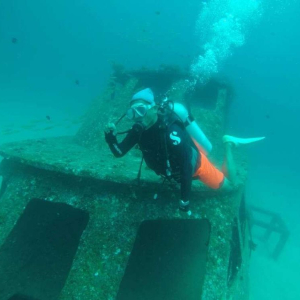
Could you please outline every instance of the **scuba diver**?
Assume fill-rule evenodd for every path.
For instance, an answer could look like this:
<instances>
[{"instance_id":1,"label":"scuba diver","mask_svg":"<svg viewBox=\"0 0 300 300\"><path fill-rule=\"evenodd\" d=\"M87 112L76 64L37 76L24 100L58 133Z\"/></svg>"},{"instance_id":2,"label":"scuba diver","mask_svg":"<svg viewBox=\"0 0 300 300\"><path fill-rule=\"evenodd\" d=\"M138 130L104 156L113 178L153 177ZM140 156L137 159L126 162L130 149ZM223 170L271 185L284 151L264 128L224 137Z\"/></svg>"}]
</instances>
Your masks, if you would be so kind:
<instances>
[{"instance_id":1,"label":"scuba diver","mask_svg":"<svg viewBox=\"0 0 300 300\"><path fill-rule=\"evenodd\" d=\"M232 155L232 148L239 145L254 142L265 138L242 139L226 135L222 138L225 145L225 158L223 167L224 172L219 171L208 159L207 156L213 147L210 142L183 105L178 103L174 103L165 99L160 105L155 102L153 92L149 87L134 94L130 102L130 107L125 114L130 120L134 121L132 128L128 131L126 137L119 143L116 138L117 132L115 124L109 122L105 128L105 139L115 157L122 157L137 144L142 153L147 166L157 174L162 176L167 179L173 179L180 183L181 189L179 204L179 209L183 211L189 211L189 203L192 181L196 179L201 181L210 188L218 190L229 190L235 187L236 183L236 173L234 161Z\"/></svg>"}]
</instances>

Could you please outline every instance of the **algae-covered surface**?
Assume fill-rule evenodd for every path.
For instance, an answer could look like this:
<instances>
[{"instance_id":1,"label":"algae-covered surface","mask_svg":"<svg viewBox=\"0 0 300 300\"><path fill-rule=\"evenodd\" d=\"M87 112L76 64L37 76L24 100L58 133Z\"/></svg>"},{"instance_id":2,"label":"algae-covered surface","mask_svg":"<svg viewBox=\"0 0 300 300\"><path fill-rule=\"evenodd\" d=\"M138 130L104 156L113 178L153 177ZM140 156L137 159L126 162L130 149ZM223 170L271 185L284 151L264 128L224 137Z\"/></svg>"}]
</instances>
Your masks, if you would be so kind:
<instances>
[{"instance_id":1,"label":"algae-covered surface","mask_svg":"<svg viewBox=\"0 0 300 300\"><path fill-rule=\"evenodd\" d=\"M220 285L220 292L226 287L227 265L231 227L231 217L234 213L234 207L230 204L234 199L233 195L219 197L207 194L198 195L198 199L193 202L191 215L179 212L177 198L172 192L165 191L154 201L153 196L156 186L146 185L138 189L132 186L123 184L116 184L72 178L52 173L27 169L14 176L1 200L3 204L1 208L2 215L1 244L31 198L40 198L49 201L64 202L89 212L90 221L81 239L80 245L67 282L60 299L114 299L132 247L137 229L143 219L208 218L212 226L207 271L209 275L208 287L214 291L212 295L215 295L216 288Z\"/></svg>"},{"instance_id":2,"label":"algae-covered surface","mask_svg":"<svg viewBox=\"0 0 300 300\"><path fill-rule=\"evenodd\" d=\"M136 181L141 159L141 155L140 151L133 149L124 157L120 159L114 158L107 145L103 150L91 150L79 145L75 142L73 137L60 137L34 140L29 140L1 145L0 150L0 154L7 159L26 165L50 171L60 172L66 174L103 180L126 183L129 181ZM238 171L241 181L245 180L247 163L244 154L238 151L235 154L239 166ZM142 170L142 180L154 182L158 182L160 178L144 164ZM198 181L193 184L199 189L206 189L204 185ZM221 167L222 161L213 158L212 160L217 162L217 166Z\"/></svg>"},{"instance_id":3,"label":"algae-covered surface","mask_svg":"<svg viewBox=\"0 0 300 300\"><path fill-rule=\"evenodd\" d=\"M112 155L108 147L100 151L92 151L79 145L73 141L74 137L61 137L35 140L30 140L2 145L0 150L0 154L6 158L30 166L51 171L61 172L67 174L93 178L125 182L128 180L134 180L138 171L139 166L141 159L141 155L136 151L129 152L127 156L120 160L115 159ZM147 180L153 180L158 178L148 171ZM103 136L103 142L105 142Z\"/></svg>"},{"instance_id":4,"label":"algae-covered surface","mask_svg":"<svg viewBox=\"0 0 300 300\"><path fill-rule=\"evenodd\" d=\"M191 209L189 213L178 211L178 202L180 194L180 187L177 183L166 181L162 186L162 180L144 164L142 167L141 180L138 185L137 176L141 160L141 154L137 149L133 149L124 157L118 159L114 158L104 140L103 126L109 121L116 121L126 110L132 94L144 86L152 73L147 71L134 74L122 74L117 77L112 76L111 80L103 94L92 103L76 136L31 140L1 145L0 153L4 158L0 166L0 176L4 176L0 193L0 244L1 246L32 197L51 202L62 202L83 210L89 213L89 222L83 234L65 286L61 293L60 300L88 299L107 300L115 299L135 238L139 226L143 220L172 219L209 219L211 231L202 299L209 300L230 298L234 289L235 299L247 299L247 281L236 280L230 287L228 280L228 273L231 249L233 244L232 237L232 229L237 219L247 173L247 164L244 154L237 149L233 149L236 162L240 185L230 192L219 192L208 189L199 181L194 181L191 196ZM213 145L213 150L209 158L217 167L221 169L224 150L222 143L225 121L228 96L226 88L217 84L213 101L209 109L191 104L193 115ZM184 79L176 82L167 81L168 95L172 101L185 103L187 88ZM239 268L240 278L246 278L247 258ZM121 131L128 129L132 124L122 119L117 129ZM203 95L195 93L192 98L198 101Z\"/></svg>"},{"instance_id":5,"label":"algae-covered surface","mask_svg":"<svg viewBox=\"0 0 300 300\"><path fill-rule=\"evenodd\" d=\"M13 143L1 146L0 153L5 157L1 167L1 173L6 182L6 189L1 199L0 220L1 224L0 235L1 245L31 198L45 199L46 201L63 202L84 210L89 213L90 220L83 235L65 287L62 292L60 299L114 299L124 272L139 224L144 220L189 218L208 219L211 224L211 234L207 265L207 272L203 292L205 299L222 299L227 286L227 275L230 247L232 222L238 211L241 189L228 193L219 194L206 188L199 182L194 182L191 203L191 214L178 211L179 187L175 184L167 183L162 187L159 177L143 167L141 186L137 186L136 177L140 161L139 155L134 151L126 157L116 160L109 151L91 151L74 144L71 138L59 138L53 139ZM245 169L240 167L240 171L245 175ZM158 199L153 198L158 192ZM241 160L240 165L246 164Z\"/></svg>"}]
</instances>

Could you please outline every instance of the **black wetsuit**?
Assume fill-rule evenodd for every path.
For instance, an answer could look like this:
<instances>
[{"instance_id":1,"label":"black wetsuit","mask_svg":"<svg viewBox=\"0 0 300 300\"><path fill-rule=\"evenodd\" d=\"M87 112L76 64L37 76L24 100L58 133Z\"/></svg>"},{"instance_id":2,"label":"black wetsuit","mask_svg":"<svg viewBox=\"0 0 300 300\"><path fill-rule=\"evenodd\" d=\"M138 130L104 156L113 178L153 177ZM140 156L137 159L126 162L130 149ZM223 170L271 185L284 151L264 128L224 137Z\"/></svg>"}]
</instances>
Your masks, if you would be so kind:
<instances>
[{"instance_id":1,"label":"black wetsuit","mask_svg":"<svg viewBox=\"0 0 300 300\"><path fill-rule=\"evenodd\" d=\"M181 184L181 200L188 201L190 196L192 177L196 169L198 168L197 163L200 154L194 144L187 132L176 122L175 122L163 129L160 128L160 121L158 120L153 126L146 130L142 130L140 125L135 124L121 143L118 142L115 136L111 133L105 135L106 141L115 157L122 157L132 148L137 144L142 152L147 166L156 172L156 174L166 176L166 160L166 146L171 168L171 177Z\"/></svg>"}]
</instances>

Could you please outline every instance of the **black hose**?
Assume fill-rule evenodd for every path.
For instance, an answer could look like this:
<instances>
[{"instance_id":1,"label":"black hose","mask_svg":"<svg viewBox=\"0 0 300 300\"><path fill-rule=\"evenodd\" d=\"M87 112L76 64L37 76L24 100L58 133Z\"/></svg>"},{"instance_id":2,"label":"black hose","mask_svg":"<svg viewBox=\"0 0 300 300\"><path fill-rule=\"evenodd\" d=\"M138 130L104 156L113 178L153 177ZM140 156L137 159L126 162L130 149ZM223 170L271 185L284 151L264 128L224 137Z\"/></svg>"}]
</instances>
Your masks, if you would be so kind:
<instances>
[{"instance_id":1,"label":"black hose","mask_svg":"<svg viewBox=\"0 0 300 300\"><path fill-rule=\"evenodd\" d=\"M116 121L115 125L117 125L126 115L126 113L125 113Z\"/></svg>"}]
</instances>

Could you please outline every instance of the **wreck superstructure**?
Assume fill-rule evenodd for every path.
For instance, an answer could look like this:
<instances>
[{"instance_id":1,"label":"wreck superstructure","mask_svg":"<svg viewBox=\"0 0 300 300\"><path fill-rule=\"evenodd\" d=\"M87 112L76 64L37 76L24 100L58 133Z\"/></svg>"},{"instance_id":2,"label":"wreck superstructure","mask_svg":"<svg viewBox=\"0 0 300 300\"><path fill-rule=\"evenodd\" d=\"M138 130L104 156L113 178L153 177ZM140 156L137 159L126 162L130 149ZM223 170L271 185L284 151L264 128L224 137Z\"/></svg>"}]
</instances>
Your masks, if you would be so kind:
<instances>
[{"instance_id":1,"label":"wreck superstructure","mask_svg":"<svg viewBox=\"0 0 300 300\"><path fill-rule=\"evenodd\" d=\"M213 144L213 150L209 159L221 168L223 153L222 134L224 134L228 104L230 100L231 90L228 85L217 80L210 81L206 86L190 89L185 75L175 69L167 67L157 71L141 70L129 72L119 69L113 74L107 87L101 96L92 103L76 136L31 140L1 145L0 153L3 157L0 170L2 181L0 193L0 264L6 260L6 250L13 246L14 234L21 218L23 223L29 206L38 205L30 211L44 210L42 202L48 205L65 204L62 211L73 208L85 213L77 219L71 219L70 224L81 219L83 232L63 276L49 280L49 285L43 285L39 288L26 280L18 286L14 273L21 269L25 276L35 281L44 280L32 270L26 273L31 264L35 265L35 257L22 256L7 278L0 269L0 278L6 278L8 283L0 289L0 299L8 299L15 294L19 293L35 299L58 299L62 300L81 299L140 299L130 290L130 296L125 296L124 282L131 282L127 275L130 270L128 260L132 264L139 252L137 242L144 235L141 227L151 221L151 228L163 224L158 222L166 221L167 226L193 226L193 220L199 220L194 230L206 230L202 261L198 284L196 277L194 285L181 287L188 291L198 285L199 292L195 295L191 292L191 299L248 299L248 266L250 255L248 226L244 187L247 173L247 164L244 154L235 150L239 178L241 183L234 191L219 193L207 188L200 182L193 182L190 214L178 211L179 186L171 182L161 185L161 179L145 166L142 167L140 184L137 184L137 176L142 154L135 148L124 157L117 159L112 156L104 140L104 125L109 121L116 121L126 110L132 94L141 88L150 87L160 96L167 94L170 99L183 103L190 107L197 122ZM131 126L129 121L121 121L118 130L123 131ZM51 227L56 221L55 214L51 218ZM188 233L191 239L196 232L192 230ZM63 214L58 206L56 216ZM143 289L143 280L138 288ZM53 237L53 246L57 239ZM204 237L198 236L200 242ZM182 277L189 276L183 272ZM30 217L35 218L32 211ZM168 256L162 253L164 259Z\"/></svg>"}]
</instances>

